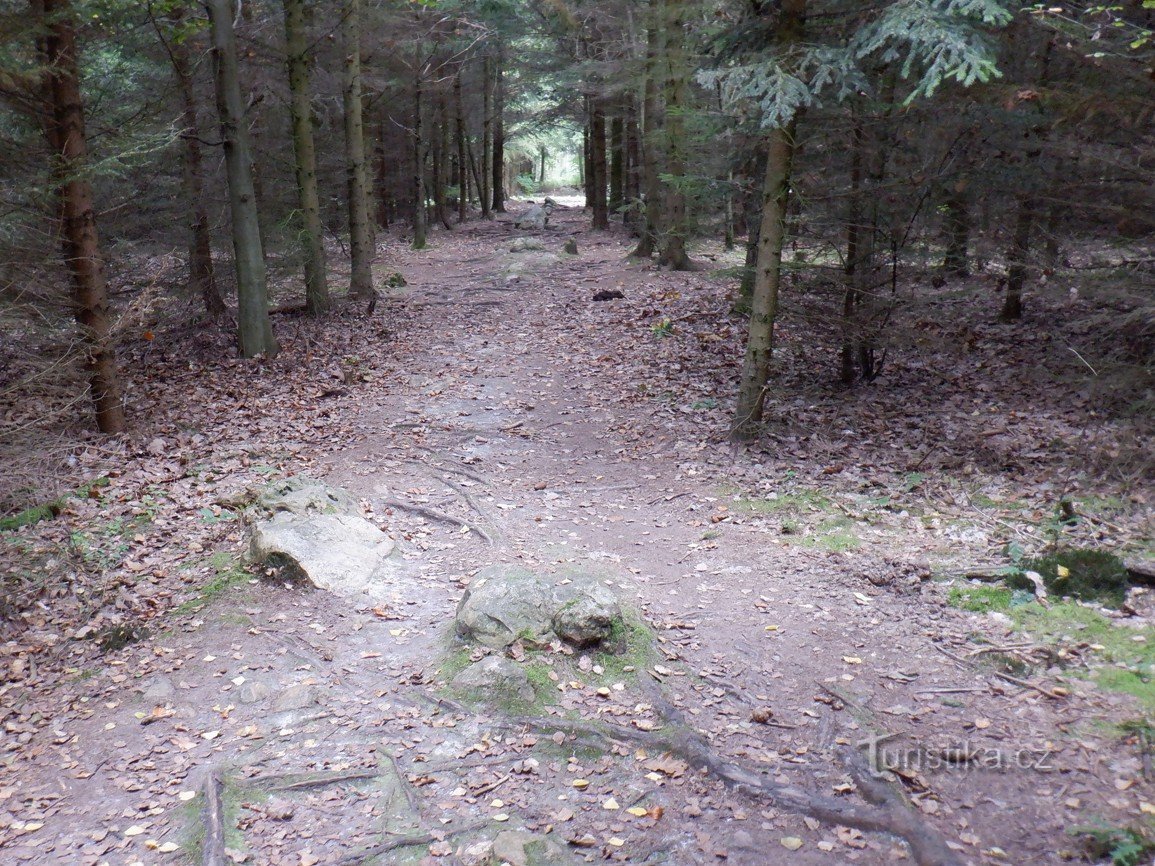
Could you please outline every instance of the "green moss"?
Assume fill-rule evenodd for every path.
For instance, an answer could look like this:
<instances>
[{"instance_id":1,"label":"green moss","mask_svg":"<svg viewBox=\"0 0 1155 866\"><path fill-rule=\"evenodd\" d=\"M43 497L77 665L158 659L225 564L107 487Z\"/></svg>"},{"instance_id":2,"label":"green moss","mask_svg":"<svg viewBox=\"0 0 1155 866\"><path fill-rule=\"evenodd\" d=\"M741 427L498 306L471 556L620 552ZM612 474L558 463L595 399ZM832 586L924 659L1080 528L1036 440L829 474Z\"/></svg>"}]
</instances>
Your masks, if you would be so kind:
<instances>
[{"instance_id":1,"label":"green moss","mask_svg":"<svg viewBox=\"0 0 1155 866\"><path fill-rule=\"evenodd\" d=\"M950 606L966 611L982 613L992 611L1004 612L1010 609L1013 595L1012 589L1000 586L967 586L954 586L949 590L947 601Z\"/></svg>"},{"instance_id":2,"label":"green moss","mask_svg":"<svg viewBox=\"0 0 1155 866\"><path fill-rule=\"evenodd\" d=\"M0 519L0 531L12 531L56 517L66 508L68 500L72 498L88 498L93 490L109 486L109 479L105 477L100 477L84 484L74 490L48 502L29 507L15 514Z\"/></svg>"},{"instance_id":3,"label":"green moss","mask_svg":"<svg viewBox=\"0 0 1155 866\"><path fill-rule=\"evenodd\" d=\"M214 575L205 585L200 588L195 597L179 605L174 612L178 615L185 615L202 609L237 587L248 583L253 579L251 574L244 569L236 555L225 551L218 551L210 556L206 562L214 570Z\"/></svg>"},{"instance_id":4,"label":"green moss","mask_svg":"<svg viewBox=\"0 0 1155 866\"><path fill-rule=\"evenodd\" d=\"M1072 644L1085 644L1091 647L1084 655L1089 665L1085 671L1072 671L1073 675L1087 677L1101 689L1133 695L1146 709L1155 710L1155 628L1136 629L1120 626L1094 608L1072 601L1058 602L1046 608L1039 604L1027 592L1002 586L965 586L952 587L947 594L950 606L977 613L1000 612L1008 615L1017 631L1027 633L1033 641L1062 648ZM986 658L993 663L1003 662L1009 670L1021 660L993 655ZM1018 675L1029 676L1030 670L1019 670ZM982 638L971 637L979 643L985 642Z\"/></svg>"},{"instance_id":5,"label":"green moss","mask_svg":"<svg viewBox=\"0 0 1155 866\"><path fill-rule=\"evenodd\" d=\"M828 512L833 506L830 499L815 491L800 490L778 495L772 498L757 498L738 496L735 500L735 509L741 512L757 514L766 514L812 512Z\"/></svg>"},{"instance_id":6,"label":"green moss","mask_svg":"<svg viewBox=\"0 0 1155 866\"><path fill-rule=\"evenodd\" d=\"M1021 569L1037 572L1042 578L1049 592L1055 595L1102 603L1117 607L1122 604L1131 585L1129 576L1120 559L1112 554L1101 550L1076 548L1062 548L1042 557L1022 561ZM1023 577L1008 579L1008 584L1017 588L1030 589L1030 582Z\"/></svg>"}]
</instances>

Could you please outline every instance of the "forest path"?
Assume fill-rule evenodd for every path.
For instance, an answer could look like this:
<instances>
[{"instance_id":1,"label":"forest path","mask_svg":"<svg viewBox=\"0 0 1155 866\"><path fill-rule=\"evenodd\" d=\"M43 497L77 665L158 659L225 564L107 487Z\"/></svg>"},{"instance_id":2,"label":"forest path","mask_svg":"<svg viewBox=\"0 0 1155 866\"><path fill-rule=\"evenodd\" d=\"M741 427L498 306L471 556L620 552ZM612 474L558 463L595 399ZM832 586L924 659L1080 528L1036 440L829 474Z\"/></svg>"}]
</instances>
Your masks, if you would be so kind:
<instances>
[{"instance_id":1,"label":"forest path","mask_svg":"<svg viewBox=\"0 0 1155 866\"><path fill-rule=\"evenodd\" d=\"M178 863L194 849L199 799L187 800L211 770L224 777L231 846L243 862L294 865L373 862L368 852L410 834L424 843L383 853L379 862L480 863L478 845L509 827L560 841L573 858L638 863L890 863L911 855L896 839L812 821L630 744L598 750L482 711L466 712L440 697L453 654L452 617L464 585L484 565L513 561L550 574L580 568L602 576L652 627L663 659L644 674L723 759L757 765L783 787L861 804L844 758L872 735L886 736L912 815L945 838L964 862L1061 863L1072 816L1125 811L1116 780L1141 776L1137 758L1088 728L1103 706L1080 694L1058 701L1008 683L961 656L968 634L990 624L945 606L916 561L931 543L913 520L886 538L816 494L776 493L783 474L730 451L687 405L728 401L728 393L666 394L654 364L682 364L659 351L653 316L671 292L708 292L703 279L625 263L625 237L584 232L581 211L562 210L539 239L545 249L516 253L510 217L435 234L431 250L394 253L408 290L378 306L380 320L404 322L345 364L355 373L396 348L401 370L345 393L331 414L347 434L327 449L322 436L300 468L358 495L401 546L411 571L387 603L361 608L328 594L265 583L236 591L67 682L50 725L29 725L16 784L0 787L19 828L5 856L18 863ZM627 676L584 668L589 676L558 683L558 713L620 724L663 722L661 708ZM556 254L571 234L579 239L577 259ZM414 509L449 515L476 528L431 520ZM624 300L591 302L602 289L620 289ZM841 532L862 535L861 548L840 545Z\"/></svg>"}]
</instances>

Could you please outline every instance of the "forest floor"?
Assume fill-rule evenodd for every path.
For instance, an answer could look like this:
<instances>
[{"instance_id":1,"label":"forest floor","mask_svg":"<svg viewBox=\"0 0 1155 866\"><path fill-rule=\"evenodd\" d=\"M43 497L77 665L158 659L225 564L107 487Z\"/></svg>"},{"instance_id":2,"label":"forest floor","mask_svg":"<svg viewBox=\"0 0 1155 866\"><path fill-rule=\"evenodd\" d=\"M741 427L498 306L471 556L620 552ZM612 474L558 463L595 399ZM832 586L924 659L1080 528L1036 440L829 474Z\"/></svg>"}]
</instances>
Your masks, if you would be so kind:
<instances>
[{"instance_id":1,"label":"forest floor","mask_svg":"<svg viewBox=\"0 0 1155 866\"><path fill-rule=\"evenodd\" d=\"M725 442L743 325L730 311L733 281L708 270L676 275L624 259L631 245L623 234L588 232L580 209L563 209L539 236L545 250L511 253L511 217L440 232L422 253L389 239L384 258L408 279L366 318L350 308L323 322L279 316L282 355L271 363L228 360L229 336L141 320L153 333L128 349L135 432L114 443L60 441L37 456L43 478L67 478L76 491L53 518L3 534L7 614L21 621L0 647L0 856L6 864L189 863L197 854L205 776L222 778L231 860L277 866L368 862L479 863L504 829L557 841L568 862L791 864L939 862L1042 864L1094 858L1074 829L1096 825L1109 846L1144 842L1155 807L1151 761L1155 619L1140 592L1125 615L1053 601L1049 607L963 579L1064 542L1149 554L1153 513L1150 445L1140 421L1111 414L1077 379L1067 337L1085 300L1061 291L1015 327L998 325L958 286L912 294L892 326L894 347L881 380L849 391L832 386L838 337L791 305L784 312L766 439L748 451ZM514 648L548 698L528 718L461 706L443 691L463 653L450 632L461 591L484 565L517 562L540 571L593 570L641 615L655 647L624 662ZM348 489L400 546L411 569L387 604L359 608L329 594L260 580L241 566L246 534L236 503L245 488L299 473ZM697 765L703 757L760 770L770 789L728 785ZM866 832L789 806L825 799L889 832ZM881 785L861 768L876 752L892 771ZM730 265L720 251L698 250L704 264ZM566 238L577 237L579 256L559 254ZM593 303L600 290L619 290L625 298Z\"/></svg>"}]
</instances>

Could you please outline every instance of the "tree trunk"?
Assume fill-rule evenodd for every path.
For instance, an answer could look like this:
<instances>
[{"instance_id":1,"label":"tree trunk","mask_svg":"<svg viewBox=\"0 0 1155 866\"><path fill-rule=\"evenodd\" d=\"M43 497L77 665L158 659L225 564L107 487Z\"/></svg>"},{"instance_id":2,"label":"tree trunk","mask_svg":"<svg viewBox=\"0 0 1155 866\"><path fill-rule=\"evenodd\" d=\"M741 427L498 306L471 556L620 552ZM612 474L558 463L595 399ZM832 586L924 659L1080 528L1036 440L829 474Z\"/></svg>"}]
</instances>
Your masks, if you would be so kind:
<instances>
[{"instance_id":1,"label":"tree trunk","mask_svg":"<svg viewBox=\"0 0 1155 866\"><path fill-rule=\"evenodd\" d=\"M494 81L493 88L494 95L493 110L492 206L494 212L505 213L504 117L505 99L504 76L504 49L500 42L497 47L497 52L492 64Z\"/></svg>"},{"instance_id":2,"label":"tree trunk","mask_svg":"<svg viewBox=\"0 0 1155 866\"><path fill-rule=\"evenodd\" d=\"M661 186L660 174L661 170L659 140L663 123L659 90L657 84L658 58L662 51L661 27L658 18L660 0L650 0L649 22L642 94L642 115L640 149L641 153L640 163L644 190L644 220L639 243L631 255L640 258L650 258L657 247L657 239L663 220L660 212Z\"/></svg>"},{"instance_id":3,"label":"tree trunk","mask_svg":"<svg viewBox=\"0 0 1155 866\"><path fill-rule=\"evenodd\" d=\"M463 222L467 219L469 199L469 176L467 163L468 159L467 151L465 119L461 85L461 75L459 70L454 78L454 88L456 140L459 181L458 216L459 222Z\"/></svg>"},{"instance_id":4,"label":"tree trunk","mask_svg":"<svg viewBox=\"0 0 1155 866\"><path fill-rule=\"evenodd\" d=\"M663 24L666 40L664 53L666 64L663 92L666 107L664 145L667 173L672 179L663 184L665 191L664 211L665 225L659 263L674 270L689 270L693 267L685 248L688 235L688 214L684 180L686 172L686 153L684 111L688 105L688 73L685 55L685 8L681 0L663 0Z\"/></svg>"},{"instance_id":5,"label":"tree trunk","mask_svg":"<svg viewBox=\"0 0 1155 866\"><path fill-rule=\"evenodd\" d=\"M608 207L611 214L618 214L622 208L625 192L625 144L624 119L620 116L614 116L610 122L610 145L609 196Z\"/></svg>"},{"instance_id":6,"label":"tree trunk","mask_svg":"<svg viewBox=\"0 0 1155 866\"><path fill-rule=\"evenodd\" d=\"M633 106L631 106L630 115L626 122L625 130L626 170L623 198L626 209L623 214L623 224L632 229L638 225L641 190L641 168L639 131Z\"/></svg>"},{"instance_id":7,"label":"tree trunk","mask_svg":"<svg viewBox=\"0 0 1155 866\"><path fill-rule=\"evenodd\" d=\"M1032 196L1024 196L1019 199L1012 241L1007 253L1008 269L1004 302L999 317L1001 322L1009 322L1021 319L1023 312L1023 304L1022 295L1027 273L1031 236L1036 207L1036 203Z\"/></svg>"},{"instance_id":8,"label":"tree trunk","mask_svg":"<svg viewBox=\"0 0 1155 866\"><path fill-rule=\"evenodd\" d=\"M863 158L865 146L865 134L861 117L855 110L851 143L850 190L848 198L846 257L844 270L845 280L842 315L843 341L840 353L840 380L847 385L853 383L857 375L857 361L855 353L854 324L854 311L860 296L860 275L864 265L861 252L861 243L864 215L862 182L863 178Z\"/></svg>"},{"instance_id":9,"label":"tree trunk","mask_svg":"<svg viewBox=\"0 0 1155 866\"><path fill-rule=\"evenodd\" d=\"M414 230L413 249L420 250L427 247L428 217L426 202L427 194L425 186L424 173L425 140L422 76L422 66L419 55L415 51L414 66L414 123L413 146L413 176L414 198L412 221Z\"/></svg>"},{"instance_id":10,"label":"tree trunk","mask_svg":"<svg viewBox=\"0 0 1155 866\"><path fill-rule=\"evenodd\" d=\"M592 229L601 230L608 229L606 137L605 117L601 99L595 96L589 99L590 157L590 189L592 196L590 203L592 210Z\"/></svg>"},{"instance_id":11,"label":"tree trunk","mask_svg":"<svg viewBox=\"0 0 1155 866\"><path fill-rule=\"evenodd\" d=\"M376 165L375 179L376 187L376 217L378 228L387 229L391 221L390 162L389 155L386 144L386 137L388 118L384 108L379 114L377 123L374 150Z\"/></svg>"},{"instance_id":12,"label":"tree trunk","mask_svg":"<svg viewBox=\"0 0 1155 866\"><path fill-rule=\"evenodd\" d=\"M581 177L585 200L585 208L590 209L593 205L594 193L592 163L592 142L590 132L590 97L586 96L585 100L586 106L586 121L583 127L582 158L580 162L581 166Z\"/></svg>"},{"instance_id":13,"label":"tree trunk","mask_svg":"<svg viewBox=\"0 0 1155 866\"><path fill-rule=\"evenodd\" d=\"M305 14L305 0L284 0L286 49L290 95L290 116L295 156L295 170L301 219L300 241L305 273L306 312L319 316L330 309L331 303L327 285L327 274L316 169L316 158L309 78L308 39Z\"/></svg>"},{"instance_id":14,"label":"tree trunk","mask_svg":"<svg viewBox=\"0 0 1155 866\"><path fill-rule=\"evenodd\" d=\"M246 359L261 354L273 358L278 350L268 311L266 273L260 224L253 183L252 154L240 85L237 49L233 25L234 4L231 0L204 0L210 17L218 109L228 182L238 301L238 334L240 351Z\"/></svg>"},{"instance_id":15,"label":"tree trunk","mask_svg":"<svg viewBox=\"0 0 1155 866\"><path fill-rule=\"evenodd\" d=\"M785 237L786 219L797 122L797 115L784 127L771 130L769 137L758 252L745 357L741 374L734 421L730 435L736 440L743 441L754 439L760 429L768 381L781 276L781 260ZM777 40L781 45L789 45L802 39L806 0L783 0Z\"/></svg>"},{"instance_id":16,"label":"tree trunk","mask_svg":"<svg viewBox=\"0 0 1155 866\"><path fill-rule=\"evenodd\" d=\"M439 220L447 231L452 229L447 208L447 197L449 150L449 138L448 133L449 125L447 104L443 96L438 98L438 124L434 141L434 201Z\"/></svg>"},{"instance_id":17,"label":"tree trunk","mask_svg":"<svg viewBox=\"0 0 1155 866\"><path fill-rule=\"evenodd\" d=\"M972 222L966 194L967 184L965 178L957 181L951 188L945 201L944 230L946 237L946 246L942 267L946 274L958 277L969 277L968 254Z\"/></svg>"},{"instance_id":18,"label":"tree trunk","mask_svg":"<svg viewBox=\"0 0 1155 866\"><path fill-rule=\"evenodd\" d=\"M161 35L168 52L181 96L184 154L182 180L189 207L189 275L188 288L191 294L200 295L210 320L219 321L226 315L227 309L216 281L212 256L210 224L204 189L204 172L199 129L199 106L193 80L193 64L188 37L169 42ZM180 25L184 17L184 10L178 7L172 15L173 24Z\"/></svg>"},{"instance_id":19,"label":"tree trunk","mask_svg":"<svg viewBox=\"0 0 1155 866\"><path fill-rule=\"evenodd\" d=\"M369 215L369 193L363 118L360 48L361 26L361 0L343 0L342 15L342 48L345 53L343 89L346 165L348 184L348 215L350 238L351 262L350 294L359 299L368 299L373 296L372 267L375 245Z\"/></svg>"},{"instance_id":20,"label":"tree trunk","mask_svg":"<svg viewBox=\"0 0 1155 866\"><path fill-rule=\"evenodd\" d=\"M491 183L493 177L492 140L492 119L491 60L488 56L483 58L482 81L483 112L482 123L481 162L479 169L481 176L479 191L483 219L491 219L492 192Z\"/></svg>"},{"instance_id":21,"label":"tree trunk","mask_svg":"<svg viewBox=\"0 0 1155 866\"><path fill-rule=\"evenodd\" d=\"M88 156L76 37L75 13L70 0L44 0L42 9L47 23L47 33L42 43L52 112L48 137L56 155L55 171L61 208L63 252L73 282L73 304L88 362L90 391L99 431L116 435L125 429L126 423L116 360L112 317L108 307L107 288L97 229L92 188L88 176Z\"/></svg>"}]
</instances>

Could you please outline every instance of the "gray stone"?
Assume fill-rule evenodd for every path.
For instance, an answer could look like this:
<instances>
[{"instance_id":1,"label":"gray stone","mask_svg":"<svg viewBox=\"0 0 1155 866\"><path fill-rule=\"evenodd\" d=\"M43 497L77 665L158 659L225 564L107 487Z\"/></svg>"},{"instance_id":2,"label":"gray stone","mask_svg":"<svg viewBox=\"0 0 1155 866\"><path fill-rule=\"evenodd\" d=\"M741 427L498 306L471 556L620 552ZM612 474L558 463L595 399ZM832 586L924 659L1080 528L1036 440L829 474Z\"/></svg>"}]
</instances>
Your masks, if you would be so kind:
<instances>
[{"instance_id":1,"label":"gray stone","mask_svg":"<svg viewBox=\"0 0 1155 866\"><path fill-rule=\"evenodd\" d=\"M299 683L285 689L277 698L272 705L273 712L285 712L304 709L318 703L317 691L309 684Z\"/></svg>"},{"instance_id":2,"label":"gray stone","mask_svg":"<svg viewBox=\"0 0 1155 866\"><path fill-rule=\"evenodd\" d=\"M324 514L343 514L360 515L360 509L356 501L346 492L304 476L296 476L267 485L258 498L258 505L272 513L287 512L299 515Z\"/></svg>"},{"instance_id":3,"label":"gray stone","mask_svg":"<svg viewBox=\"0 0 1155 866\"><path fill-rule=\"evenodd\" d=\"M143 696L146 700L155 703L163 703L169 701L175 694L175 686L169 678L164 676L157 676L147 681L144 689Z\"/></svg>"},{"instance_id":4,"label":"gray stone","mask_svg":"<svg viewBox=\"0 0 1155 866\"><path fill-rule=\"evenodd\" d=\"M522 229L544 230L547 226L550 214L556 205L549 200L545 204L532 206L517 219L516 226Z\"/></svg>"},{"instance_id":5,"label":"gray stone","mask_svg":"<svg viewBox=\"0 0 1155 866\"><path fill-rule=\"evenodd\" d=\"M534 691L523 668L515 662L500 656L488 656L461 671L452 681L454 687L474 694L483 701L505 702L516 700L528 703L534 700Z\"/></svg>"},{"instance_id":6,"label":"gray stone","mask_svg":"<svg viewBox=\"0 0 1155 866\"><path fill-rule=\"evenodd\" d=\"M260 681L249 680L242 684L238 691L238 700L244 704L253 704L262 702L270 696L272 692L271 688L265 683Z\"/></svg>"},{"instance_id":7,"label":"gray stone","mask_svg":"<svg viewBox=\"0 0 1155 866\"><path fill-rule=\"evenodd\" d=\"M490 865L493 848L493 842L488 840L482 840L469 845L462 850L459 856L460 863L464 866L486 866Z\"/></svg>"},{"instance_id":8,"label":"gray stone","mask_svg":"<svg viewBox=\"0 0 1155 866\"><path fill-rule=\"evenodd\" d=\"M545 249L544 244L539 240L532 238L520 238L511 243L510 252L515 253L529 251L541 251Z\"/></svg>"},{"instance_id":9,"label":"gray stone","mask_svg":"<svg viewBox=\"0 0 1155 866\"><path fill-rule=\"evenodd\" d=\"M466 591L457 609L456 626L458 634L494 648L504 648L523 636L538 640L545 640L550 632L553 606L548 586L524 568L513 566L492 566L479 573Z\"/></svg>"},{"instance_id":10,"label":"gray stone","mask_svg":"<svg viewBox=\"0 0 1155 866\"><path fill-rule=\"evenodd\" d=\"M551 621L552 630L562 639L577 647L601 646L609 649L616 628L621 631L622 611L615 594L602 583L591 577L580 577L554 587L552 595L552 606L554 611Z\"/></svg>"},{"instance_id":11,"label":"gray stone","mask_svg":"<svg viewBox=\"0 0 1155 866\"><path fill-rule=\"evenodd\" d=\"M532 834L521 831L503 831L496 836L493 842L492 856L495 864L507 863L511 866L527 866L529 858L525 848L534 838Z\"/></svg>"},{"instance_id":12,"label":"gray stone","mask_svg":"<svg viewBox=\"0 0 1155 866\"><path fill-rule=\"evenodd\" d=\"M563 248L564 253L575 256L578 255L578 246L575 239L572 238L567 240Z\"/></svg>"},{"instance_id":13,"label":"gray stone","mask_svg":"<svg viewBox=\"0 0 1155 866\"><path fill-rule=\"evenodd\" d=\"M387 535L363 517L353 514L316 514L304 516L281 511L270 520L259 523L253 528L249 553L251 561L275 570L283 579L308 582L317 588L343 595L367 594L371 596L380 595L388 578L397 571L389 560L395 545Z\"/></svg>"}]
</instances>

